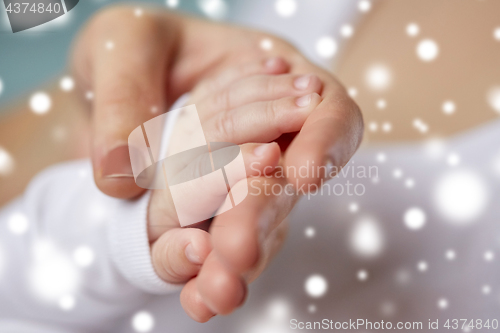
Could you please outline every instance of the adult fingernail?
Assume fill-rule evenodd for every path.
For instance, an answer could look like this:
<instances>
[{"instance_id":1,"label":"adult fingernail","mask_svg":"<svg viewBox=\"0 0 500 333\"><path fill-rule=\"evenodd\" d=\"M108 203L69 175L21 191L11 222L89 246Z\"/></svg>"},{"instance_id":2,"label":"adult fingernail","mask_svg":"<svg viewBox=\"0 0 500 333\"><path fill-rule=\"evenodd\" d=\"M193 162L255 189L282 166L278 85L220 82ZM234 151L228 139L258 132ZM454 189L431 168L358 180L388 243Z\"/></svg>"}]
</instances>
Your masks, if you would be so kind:
<instances>
[{"instance_id":1,"label":"adult fingernail","mask_svg":"<svg viewBox=\"0 0 500 333\"><path fill-rule=\"evenodd\" d=\"M253 153L254 153L255 156L260 157L264 156L271 147L274 144L272 143L268 143L266 144L262 144L255 148Z\"/></svg>"},{"instance_id":2,"label":"adult fingernail","mask_svg":"<svg viewBox=\"0 0 500 333\"><path fill-rule=\"evenodd\" d=\"M190 243L185 249L185 253L186 257L190 262L194 264L199 265L203 263L201 258L197 253L192 244Z\"/></svg>"},{"instance_id":3,"label":"adult fingernail","mask_svg":"<svg viewBox=\"0 0 500 333\"><path fill-rule=\"evenodd\" d=\"M310 83L311 79L311 75L303 75L305 76L298 77L298 78L294 80L294 87L299 90L303 90L307 89Z\"/></svg>"},{"instance_id":4,"label":"adult fingernail","mask_svg":"<svg viewBox=\"0 0 500 333\"><path fill-rule=\"evenodd\" d=\"M102 176L106 177L111 178L133 177L133 172L132 170L129 152L129 147L126 145L121 145L109 151L102 161Z\"/></svg>"},{"instance_id":5,"label":"adult fingernail","mask_svg":"<svg viewBox=\"0 0 500 333\"><path fill-rule=\"evenodd\" d=\"M299 98L297 98L295 102L297 106L301 107L305 107L310 105L312 98L312 94L308 94L310 95L303 96Z\"/></svg>"}]
</instances>

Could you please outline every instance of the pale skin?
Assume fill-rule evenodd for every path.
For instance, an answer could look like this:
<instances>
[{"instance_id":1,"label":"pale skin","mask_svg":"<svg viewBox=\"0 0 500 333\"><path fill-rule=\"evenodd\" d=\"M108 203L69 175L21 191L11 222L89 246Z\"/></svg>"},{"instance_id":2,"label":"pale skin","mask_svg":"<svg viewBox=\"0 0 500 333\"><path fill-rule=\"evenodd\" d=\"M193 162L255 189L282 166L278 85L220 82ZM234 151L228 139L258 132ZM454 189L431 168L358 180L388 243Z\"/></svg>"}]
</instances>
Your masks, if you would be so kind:
<instances>
[{"instance_id":1,"label":"pale skin","mask_svg":"<svg viewBox=\"0 0 500 333\"><path fill-rule=\"evenodd\" d=\"M263 167L281 164L298 167L308 164L324 165L329 161L340 167L347 162L360 144L363 131L363 122L359 109L332 75L313 65L287 43L269 35L173 15L167 12L145 10L141 18L135 18L132 7L115 7L100 13L89 23L75 43L72 67L77 83L81 108L90 115L91 156L96 184L107 195L128 199L140 195L144 190L136 186L127 164L109 166L108 154L112 154L112 160L127 161L121 153L131 131L167 108L183 93L193 90L192 102L200 105L200 114L207 117L206 135L217 140L240 144L246 164L259 160ZM203 323L218 314L228 314L245 302L247 284L263 270L284 239L285 219L298 198L291 196L282 197L251 195L235 208L215 218L209 232L195 228L180 228L168 199L168 193L154 191L149 211L149 232L152 248L153 263L158 274L167 282L179 283L186 282L181 294L181 302L186 312L195 320ZM316 173L313 178L258 178L256 184L274 183L318 184L322 177ZM83 133L73 143L81 153L72 156L85 156L84 142L88 136L83 115L78 115L73 125ZM273 38L273 51L261 51L259 44L263 37ZM257 146L275 140L279 141L283 151L273 142L257 153ZM81 101L87 91L93 91L94 97L91 103ZM250 132L248 124L256 129ZM79 105L75 100L69 105ZM111 41L113 48L106 47Z\"/></svg>"}]
</instances>

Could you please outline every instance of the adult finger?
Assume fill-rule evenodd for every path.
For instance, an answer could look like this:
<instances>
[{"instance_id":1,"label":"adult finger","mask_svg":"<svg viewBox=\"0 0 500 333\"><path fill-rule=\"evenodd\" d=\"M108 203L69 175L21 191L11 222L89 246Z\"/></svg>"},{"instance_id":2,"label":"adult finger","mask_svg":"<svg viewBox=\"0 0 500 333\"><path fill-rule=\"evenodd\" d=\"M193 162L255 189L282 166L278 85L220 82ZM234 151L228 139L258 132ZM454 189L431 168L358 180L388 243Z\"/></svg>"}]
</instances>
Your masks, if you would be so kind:
<instances>
[{"instance_id":1,"label":"adult finger","mask_svg":"<svg viewBox=\"0 0 500 333\"><path fill-rule=\"evenodd\" d=\"M332 171L339 171L350 159L361 143L363 134L363 119L359 108L356 104L348 95L345 89L332 78L324 77L325 84L322 95L322 100L309 115L299 133L294 139L285 154L285 164L288 168L298 170L306 168L307 172L306 177L292 173L288 175L289 181L297 186L321 185L322 180L331 175L326 175L324 171L329 163L333 167Z\"/></svg>"},{"instance_id":2,"label":"adult finger","mask_svg":"<svg viewBox=\"0 0 500 333\"><path fill-rule=\"evenodd\" d=\"M210 230L212 237L214 251L220 259L232 271L242 274L256 268L265 254L264 243L273 230L281 224L291 210L298 197L292 187L287 183L285 178L272 178L261 177L248 180L249 193L246 199L236 207L215 218ZM246 186L243 181L236 186Z\"/></svg>"},{"instance_id":3,"label":"adult finger","mask_svg":"<svg viewBox=\"0 0 500 333\"><path fill-rule=\"evenodd\" d=\"M180 301L183 308L188 315L194 320L201 323L205 323L206 322L215 315L205 304L197 286L197 276L188 282L187 283L182 290L180 296Z\"/></svg>"},{"instance_id":4,"label":"adult finger","mask_svg":"<svg viewBox=\"0 0 500 333\"><path fill-rule=\"evenodd\" d=\"M165 97L167 64L169 57L169 49L173 42L173 37L167 32L156 18L145 10L142 16L135 16L133 9L125 7L102 12L89 25L86 35L75 48L75 69L81 72L83 67L87 70L79 76L85 77L94 94L92 121L93 128L92 159L96 184L106 194L121 198L131 198L143 192L134 182L127 143L128 136L135 128L159 114L167 104Z\"/></svg>"},{"instance_id":5,"label":"adult finger","mask_svg":"<svg viewBox=\"0 0 500 333\"><path fill-rule=\"evenodd\" d=\"M227 315L233 311L243 303L246 297L247 291L247 285L240 275L232 271L225 265L221 262L213 251L206 260L196 280L196 285L205 305L215 314Z\"/></svg>"},{"instance_id":6,"label":"adult finger","mask_svg":"<svg viewBox=\"0 0 500 333\"><path fill-rule=\"evenodd\" d=\"M179 227L179 210L200 216L206 216L214 213L227 198L227 190L226 186L221 187L207 179L200 183L192 184L193 189L188 181L183 188L184 192L180 192L174 205L170 188L163 190L155 190L152 195L151 201L148 214L148 226L149 240L154 241L166 231L174 227ZM231 186L239 181L248 177L261 176L271 174L279 162L281 153L279 147L276 143L262 144L249 143L240 146L244 165L244 172L241 172L238 165L229 164L225 169ZM199 178L199 169L205 169L204 164L211 164L210 156L204 154L190 163L189 165L180 171L179 176L182 179L194 179ZM197 206L196 211L192 210L192 202L196 202ZM194 199L194 195L200 195L199 201ZM217 156L217 152L213 152L214 156Z\"/></svg>"}]
</instances>

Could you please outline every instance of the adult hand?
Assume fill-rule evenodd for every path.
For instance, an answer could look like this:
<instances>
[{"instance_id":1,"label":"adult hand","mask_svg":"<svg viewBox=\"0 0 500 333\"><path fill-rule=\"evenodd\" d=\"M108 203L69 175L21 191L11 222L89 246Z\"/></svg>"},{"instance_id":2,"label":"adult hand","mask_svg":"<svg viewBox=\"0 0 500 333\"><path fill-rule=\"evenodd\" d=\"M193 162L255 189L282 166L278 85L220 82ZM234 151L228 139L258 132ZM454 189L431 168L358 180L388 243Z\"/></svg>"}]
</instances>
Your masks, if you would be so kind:
<instances>
[{"instance_id":1,"label":"adult hand","mask_svg":"<svg viewBox=\"0 0 500 333\"><path fill-rule=\"evenodd\" d=\"M285 169L308 170L306 177L299 177L298 173L287 174L288 178L257 178L251 189L256 190L278 184L283 187L289 182L296 186L319 185L325 175L312 170L329 162L339 168L345 165L360 144L363 128L361 113L344 89L331 74L312 64L294 48L284 41L266 34L175 15L167 11L143 9L142 15L136 17L134 7L115 7L106 10L96 16L83 32L75 46L73 61L74 72L83 91L93 91L94 97L92 102L93 136L92 159L96 184L104 193L121 198L132 198L144 192L134 182L128 153L127 140L133 129L167 109L178 97L205 82L205 92L209 95L239 79L259 74L290 74L298 77L304 74L322 83L319 95L305 118L287 146L281 163ZM284 220L296 201L296 196L266 195L262 192L248 196L240 205L216 218L211 227L211 240L196 231L179 229L165 211L150 210L150 217L165 224L163 232L149 231L157 263L164 263L168 244L177 244L177 249L186 249L189 242L200 244L199 259L203 265L191 266L185 251L176 251L179 261L171 261L178 268L161 272L162 266L157 266L157 271L166 281L179 282L188 281L181 294L181 301L187 313L197 321L204 322L216 314L228 314L243 303L246 292L246 284L263 269L282 242L285 228ZM219 124L218 130L228 131L234 123L231 113L226 113ZM263 38L271 38L273 48L267 52L259 47ZM271 138L263 136L262 142L270 141L289 131L278 127ZM229 94L221 94L221 108L229 108L231 100ZM153 198L149 208L162 205ZM262 91L272 90L274 85L262 86ZM259 142L258 138L248 138L249 141Z\"/></svg>"},{"instance_id":2,"label":"adult hand","mask_svg":"<svg viewBox=\"0 0 500 333\"><path fill-rule=\"evenodd\" d=\"M73 70L83 93L91 91L94 97L91 102L93 131L92 159L96 184L106 194L120 198L132 198L144 192L133 181L127 145L128 135L138 126L164 111L182 94L191 90L197 82L214 77L228 68L235 68L234 72L227 72L227 80L234 76L243 76L254 73L256 69L238 65L246 63L260 63L262 67L256 70L269 74L287 71L293 74L313 73L323 82L322 101L308 117L300 131L286 151L284 165L298 169L303 166L309 169L308 178L290 174L289 181L295 185L319 184L323 176L312 172L313 166L325 165L329 159L337 169L345 165L361 142L363 127L362 116L356 104L350 99L345 90L330 73L312 64L292 46L278 38L263 33L177 15L162 9L144 7L140 15L136 15L134 7L120 6L107 9L95 16L81 34L75 45L72 60ZM265 60L274 57L282 58L289 68L277 67L265 68ZM260 43L265 38L272 39L273 47L268 52L260 48Z\"/></svg>"}]
</instances>

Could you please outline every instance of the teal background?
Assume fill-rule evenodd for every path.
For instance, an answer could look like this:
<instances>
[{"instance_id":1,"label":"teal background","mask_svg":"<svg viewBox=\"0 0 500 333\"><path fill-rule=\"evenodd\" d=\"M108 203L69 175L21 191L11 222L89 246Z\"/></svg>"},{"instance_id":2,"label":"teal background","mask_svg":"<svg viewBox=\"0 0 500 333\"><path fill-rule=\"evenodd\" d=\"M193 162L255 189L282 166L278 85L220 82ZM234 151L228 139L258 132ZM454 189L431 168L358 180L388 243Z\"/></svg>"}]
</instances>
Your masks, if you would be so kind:
<instances>
[{"instance_id":1,"label":"teal background","mask_svg":"<svg viewBox=\"0 0 500 333\"><path fill-rule=\"evenodd\" d=\"M86 21L98 10L115 3L125 3L130 1L80 0L77 6L66 15L71 15L69 20L65 25L52 27L38 31L32 29L14 34L10 29L3 1L0 5L0 78L3 82L3 91L0 95L0 113L5 112L4 106L26 93L30 92L49 80L59 78L65 69L70 48L73 40ZM198 7L197 0L180 0L179 5L175 10L199 16L204 15ZM228 8L226 21L231 21L231 17L237 5L236 1L225 0ZM138 1L130 2L137 4L152 3L168 8L164 1L154 0L152 1Z\"/></svg>"}]
</instances>

